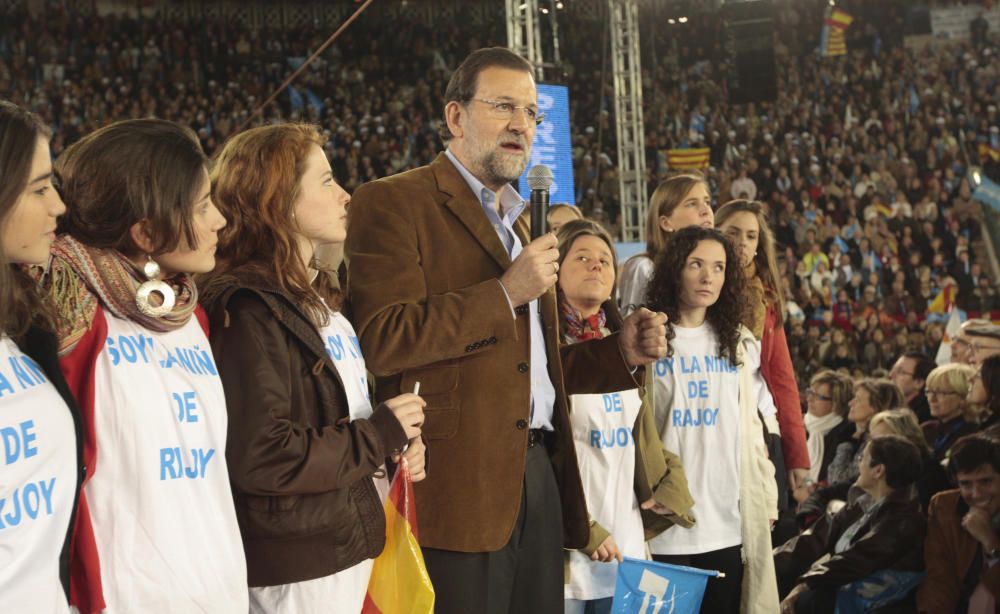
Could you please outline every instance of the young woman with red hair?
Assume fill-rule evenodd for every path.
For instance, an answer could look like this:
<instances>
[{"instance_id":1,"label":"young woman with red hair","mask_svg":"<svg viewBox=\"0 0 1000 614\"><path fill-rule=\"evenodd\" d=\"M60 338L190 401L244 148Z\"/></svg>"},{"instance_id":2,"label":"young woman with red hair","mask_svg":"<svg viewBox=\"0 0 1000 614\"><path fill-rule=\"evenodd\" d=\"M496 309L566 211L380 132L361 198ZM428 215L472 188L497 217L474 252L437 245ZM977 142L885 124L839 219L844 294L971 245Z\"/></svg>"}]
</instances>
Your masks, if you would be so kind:
<instances>
[{"instance_id":1,"label":"young woman with red hair","mask_svg":"<svg viewBox=\"0 0 1000 614\"><path fill-rule=\"evenodd\" d=\"M384 496L386 459L402 454L415 482L424 478L424 445L420 438L424 401L414 393L403 394L373 408L370 399L365 366L355 330L339 310L341 299L335 272L316 259L318 250L342 245L346 237L348 195L334 180L317 131L309 125L285 124L251 129L232 138L224 146L213 169L213 194L230 223L220 237L218 270L205 281L203 299L212 319L211 340L227 396L230 429L227 456L248 565L251 612L361 612L374 557L384 548L385 520L380 495Z\"/></svg>"}]
</instances>

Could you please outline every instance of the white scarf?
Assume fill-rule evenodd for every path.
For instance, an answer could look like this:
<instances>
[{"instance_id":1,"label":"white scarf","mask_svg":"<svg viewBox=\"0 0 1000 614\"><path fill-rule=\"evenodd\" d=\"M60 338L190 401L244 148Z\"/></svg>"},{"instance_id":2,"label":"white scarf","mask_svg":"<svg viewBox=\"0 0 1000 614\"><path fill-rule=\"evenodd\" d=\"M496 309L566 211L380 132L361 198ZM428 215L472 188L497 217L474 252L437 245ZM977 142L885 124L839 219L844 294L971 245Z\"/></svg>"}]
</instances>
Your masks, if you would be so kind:
<instances>
[{"instance_id":1,"label":"white scarf","mask_svg":"<svg viewBox=\"0 0 1000 614\"><path fill-rule=\"evenodd\" d=\"M805 427L808 433L807 447L810 463L809 478L817 482L822 466L824 453L825 435L842 422L843 417L832 411L824 417L817 417L807 412L804 417Z\"/></svg>"}]
</instances>

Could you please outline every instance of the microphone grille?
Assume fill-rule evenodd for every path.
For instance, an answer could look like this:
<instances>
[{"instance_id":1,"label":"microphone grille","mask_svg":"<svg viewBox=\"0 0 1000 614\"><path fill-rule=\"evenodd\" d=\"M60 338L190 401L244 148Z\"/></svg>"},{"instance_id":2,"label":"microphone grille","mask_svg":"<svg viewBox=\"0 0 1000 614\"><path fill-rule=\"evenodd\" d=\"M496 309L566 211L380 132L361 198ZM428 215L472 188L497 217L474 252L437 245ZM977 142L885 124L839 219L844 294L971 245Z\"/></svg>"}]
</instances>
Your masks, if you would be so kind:
<instances>
[{"instance_id":1,"label":"microphone grille","mask_svg":"<svg viewBox=\"0 0 1000 614\"><path fill-rule=\"evenodd\" d=\"M554 180L553 174L550 168L544 165L536 165L528 170L526 181L530 189L534 190L538 189L543 190L548 190L551 186Z\"/></svg>"}]
</instances>

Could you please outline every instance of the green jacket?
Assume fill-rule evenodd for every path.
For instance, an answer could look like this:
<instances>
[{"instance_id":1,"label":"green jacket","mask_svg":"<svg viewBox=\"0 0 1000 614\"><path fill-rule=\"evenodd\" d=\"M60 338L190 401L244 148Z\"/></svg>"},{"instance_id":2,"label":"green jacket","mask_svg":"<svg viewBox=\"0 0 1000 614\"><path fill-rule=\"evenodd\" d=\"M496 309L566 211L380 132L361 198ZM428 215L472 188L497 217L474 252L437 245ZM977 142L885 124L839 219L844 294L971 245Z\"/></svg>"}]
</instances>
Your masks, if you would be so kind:
<instances>
[{"instance_id":1,"label":"green jacket","mask_svg":"<svg viewBox=\"0 0 1000 614\"><path fill-rule=\"evenodd\" d=\"M634 491L640 504L652 498L676 513L664 517L649 510L641 510L646 541L675 525L688 528L694 525L695 520L691 513L694 502L690 494L680 458L663 447L653 416L654 403L652 378L647 374L648 384L640 387L641 407L632 431L636 447L636 464L634 478ZM581 551L591 555L609 535L609 531L591 518L588 543Z\"/></svg>"}]
</instances>

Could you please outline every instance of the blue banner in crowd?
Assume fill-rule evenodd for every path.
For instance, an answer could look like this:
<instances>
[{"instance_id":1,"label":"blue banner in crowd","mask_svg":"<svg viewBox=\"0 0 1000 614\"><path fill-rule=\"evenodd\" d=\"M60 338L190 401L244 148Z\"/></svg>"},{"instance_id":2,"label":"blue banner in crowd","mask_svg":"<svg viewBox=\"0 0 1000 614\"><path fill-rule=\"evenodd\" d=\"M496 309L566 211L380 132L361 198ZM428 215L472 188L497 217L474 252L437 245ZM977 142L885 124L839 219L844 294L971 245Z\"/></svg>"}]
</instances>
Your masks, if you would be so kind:
<instances>
[{"instance_id":1,"label":"blue banner in crowd","mask_svg":"<svg viewBox=\"0 0 1000 614\"><path fill-rule=\"evenodd\" d=\"M988 205L1000 214L1000 185L981 175L981 182L973 194L973 199Z\"/></svg>"},{"instance_id":2,"label":"blue banner in crowd","mask_svg":"<svg viewBox=\"0 0 1000 614\"><path fill-rule=\"evenodd\" d=\"M539 112L545 114L545 120L537 128L532 146L528 169L539 164L547 166L553 171L554 181L550 191L550 203L576 203L573 173L572 145L570 127L568 86L559 85L537 84ZM520 194L527 200L530 196L530 190L526 184L526 171L519 179L518 186Z\"/></svg>"},{"instance_id":3,"label":"blue banner in crowd","mask_svg":"<svg viewBox=\"0 0 1000 614\"><path fill-rule=\"evenodd\" d=\"M611 614L697 614L700 610L708 578L716 576L718 572L635 559L626 557L618 568L616 585Z\"/></svg>"}]
</instances>

